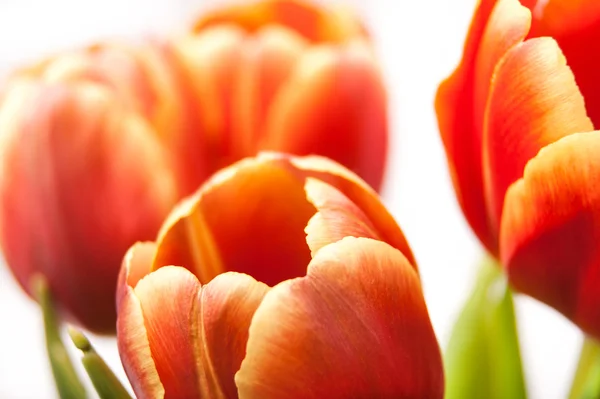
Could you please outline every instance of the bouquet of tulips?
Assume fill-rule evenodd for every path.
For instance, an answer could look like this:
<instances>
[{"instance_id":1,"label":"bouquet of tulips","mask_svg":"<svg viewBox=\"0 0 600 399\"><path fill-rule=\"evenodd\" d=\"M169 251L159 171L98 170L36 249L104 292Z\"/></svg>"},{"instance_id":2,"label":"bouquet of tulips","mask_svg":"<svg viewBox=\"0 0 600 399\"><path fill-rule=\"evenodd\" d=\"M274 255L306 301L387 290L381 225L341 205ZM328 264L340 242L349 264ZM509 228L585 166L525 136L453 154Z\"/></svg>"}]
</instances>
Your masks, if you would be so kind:
<instances>
[{"instance_id":1,"label":"bouquet of tulips","mask_svg":"<svg viewBox=\"0 0 600 399\"><path fill-rule=\"evenodd\" d=\"M49 361L60 398L85 398L90 394L66 347L79 348L87 375L100 398L261 398L379 398L516 399L528 397L513 303L513 291L532 297L565 315L586 337L569 398L600 398L600 259L595 252L600 241L600 197L593 194L600 175L600 98L599 57L600 1L482 0L476 7L459 66L438 88L434 107L458 204L487 254L443 354L429 317L418 265L405 235L380 198L388 151L388 95L367 25L349 8L297 0L253 0L216 8L201 15L189 29L171 36L101 42L59 53L11 72L0 90L0 244L6 263L23 290L38 302L43 316ZM83 331L115 336L127 382L119 380L94 349Z\"/></svg>"}]
</instances>

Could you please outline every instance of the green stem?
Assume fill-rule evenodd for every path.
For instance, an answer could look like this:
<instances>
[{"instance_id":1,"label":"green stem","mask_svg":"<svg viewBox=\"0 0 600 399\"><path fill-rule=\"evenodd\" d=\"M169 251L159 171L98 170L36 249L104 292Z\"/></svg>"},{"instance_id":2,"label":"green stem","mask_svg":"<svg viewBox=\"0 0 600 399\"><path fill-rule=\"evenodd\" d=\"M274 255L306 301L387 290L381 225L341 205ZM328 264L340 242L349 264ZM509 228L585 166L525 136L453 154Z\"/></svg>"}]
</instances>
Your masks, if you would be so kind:
<instances>
[{"instance_id":1,"label":"green stem","mask_svg":"<svg viewBox=\"0 0 600 399\"><path fill-rule=\"evenodd\" d=\"M600 399L600 344L596 341L590 338L585 338L581 351L579 360L568 399Z\"/></svg>"},{"instance_id":2,"label":"green stem","mask_svg":"<svg viewBox=\"0 0 600 399\"><path fill-rule=\"evenodd\" d=\"M74 344L83 353L82 362L98 394L101 399L130 399L132 398L109 367L95 350L85 335L80 331L71 327L69 330L69 334Z\"/></svg>"},{"instance_id":3,"label":"green stem","mask_svg":"<svg viewBox=\"0 0 600 399\"><path fill-rule=\"evenodd\" d=\"M58 394L61 399L81 399L87 397L86 391L77 374L71 362L67 351L61 338L60 329L60 322L55 309L52 297L47 283L44 277L40 275L37 275L32 278L32 288L42 310L45 332L46 348Z\"/></svg>"},{"instance_id":4,"label":"green stem","mask_svg":"<svg viewBox=\"0 0 600 399\"><path fill-rule=\"evenodd\" d=\"M446 399L480 398L497 399L523 399L527 396L519 345L512 293L500 268L494 259L487 257L481 264L475 286L460 314L452 332L445 356L446 382Z\"/></svg>"}]
</instances>

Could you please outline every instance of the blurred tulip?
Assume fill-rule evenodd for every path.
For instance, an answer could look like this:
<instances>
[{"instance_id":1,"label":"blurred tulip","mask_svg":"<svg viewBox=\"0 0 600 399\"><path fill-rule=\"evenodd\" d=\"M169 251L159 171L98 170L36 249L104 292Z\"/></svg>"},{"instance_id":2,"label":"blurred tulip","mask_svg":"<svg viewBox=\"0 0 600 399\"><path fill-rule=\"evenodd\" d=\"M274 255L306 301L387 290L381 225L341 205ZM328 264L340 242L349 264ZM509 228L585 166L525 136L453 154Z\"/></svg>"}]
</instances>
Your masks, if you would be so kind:
<instances>
[{"instance_id":1,"label":"blurred tulip","mask_svg":"<svg viewBox=\"0 0 600 399\"><path fill-rule=\"evenodd\" d=\"M462 62L454 73L440 87L436 102L439 124L459 202L474 231L489 251L500 258L514 287L550 305L572 320L588 333L600 338L600 256L595 245L600 232L600 196L595 193L600 177L600 133L592 131L600 122L600 79L597 74L600 31L600 2L553 0L547 1L483 0L476 11L466 43Z\"/></svg>"},{"instance_id":2,"label":"blurred tulip","mask_svg":"<svg viewBox=\"0 0 600 399\"><path fill-rule=\"evenodd\" d=\"M176 207L163 226L156 242L137 243L126 255L119 280L117 336L122 362L138 398L290 398L404 397L437 398L443 397L443 375L440 353L428 316L414 259L402 233L373 190L351 172L321 157L299 158L271 153L245 159L217 173L189 198Z\"/></svg>"},{"instance_id":3,"label":"blurred tulip","mask_svg":"<svg viewBox=\"0 0 600 399\"><path fill-rule=\"evenodd\" d=\"M54 59L17 75L8 84L1 100L0 115L0 240L6 261L20 284L31 294L30 279L37 271L45 276L54 296L68 317L95 331L104 332L114 331L116 314L114 295L120 260L133 241L154 237L162 220L179 197L168 157L147 117L142 116L142 110L150 113L152 109L144 81L135 81L140 71L124 51L91 49L89 51ZM105 73L105 66L121 73Z\"/></svg>"},{"instance_id":4,"label":"blurred tulip","mask_svg":"<svg viewBox=\"0 0 600 399\"><path fill-rule=\"evenodd\" d=\"M205 158L209 163L208 169L214 171L242 158L254 155L263 149L302 155L323 155L341 163L358 174L377 190L381 187L387 152L387 103L384 85L370 42L363 27L354 14L343 8L324 8L298 0L263 0L217 9L198 20L193 33L176 39L171 46L172 54L188 72L189 85L195 93L202 134L195 136L206 147ZM195 179L189 185L194 191L201 182Z\"/></svg>"},{"instance_id":5,"label":"blurred tulip","mask_svg":"<svg viewBox=\"0 0 600 399\"><path fill-rule=\"evenodd\" d=\"M115 311L114 292L120 259L132 242L154 238L162 220L178 199L191 193L216 170L265 148L300 154L319 154L329 156L354 170L376 188L381 187L387 143L386 104L383 84L363 29L352 13L343 10L325 9L300 2L280 0L218 10L196 23L195 33L169 40L148 40L130 45L112 42L62 54L15 73L0 96L0 202L0 241L7 263L25 290L30 292L29 281L34 271L43 273L68 319L97 332L114 332Z\"/></svg>"}]
</instances>

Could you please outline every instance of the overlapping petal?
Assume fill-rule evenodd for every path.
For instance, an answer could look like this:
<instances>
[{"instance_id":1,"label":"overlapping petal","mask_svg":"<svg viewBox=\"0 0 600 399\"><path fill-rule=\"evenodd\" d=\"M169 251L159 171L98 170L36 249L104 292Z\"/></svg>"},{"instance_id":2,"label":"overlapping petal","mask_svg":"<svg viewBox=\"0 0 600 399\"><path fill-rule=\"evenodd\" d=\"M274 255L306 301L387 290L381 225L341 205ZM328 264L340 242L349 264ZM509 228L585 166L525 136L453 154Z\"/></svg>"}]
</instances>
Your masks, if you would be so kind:
<instances>
[{"instance_id":1,"label":"overlapping petal","mask_svg":"<svg viewBox=\"0 0 600 399\"><path fill-rule=\"evenodd\" d=\"M600 233L597 228L599 221L600 197L594 188L600 181L600 161L597 155L600 148L600 132L574 134L546 147L528 163L523 178L511 186L507 193L501 231L502 260L506 267L511 283L518 289L552 306L580 325L587 332L595 336L600 336L600 295L598 289L600 285L600 260L597 245Z\"/></svg>"},{"instance_id":2,"label":"overlapping petal","mask_svg":"<svg viewBox=\"0 0 600 399\"><path fill-rule=\"evenodd\" d=\"M128 112L108 91L97 85L90 84L71 87L60 85L36 85L17 130L4 130L0 187L3 211L0 216L2 228L1 238L5 256L24 288L29 289L29 269L45 274L60 303L67 304L67 313L90 328L100 331L114 330L114 289L118 268L105 266L109 264L118 265L123 254L131 243L138 239L151 239L165 216L176 200L177 192L172 171L162 148L143 120ZM2 120L10 119L15 115L3 114ZM80 284L92 280L95 284Z\"/></svg>"},{"instance_id":3,"label":"overlapping petal","mask_svg":"<svg viewBox=\"0 0 600 399\"><path fill-rule=\"evenodd\" d=\"M119 288L119 299L118 338L121 356L126 372L134 382L133 387L137 397L194 398L236 398L237 394L233 378L244 357L249 325L254 312L268 288L245 274L230 273L222 274L205 286L201 286L196 277L184 268L168 266L146 275L137 283L129 277L128 273L140 273L132 269L137 268L150 272L151 260L147 255L148 248L139 245L131 250L126 258Z\"/></svg>"},{"instance_id":4,"label":"overlapping petal","mask_svg":"<svg viewBox=\"0 0 600 399\"><path fill-rule=\"evenodd\" d=\"M421 294L418 276L411 265L401 253L386 244L370 239L346 238L317 252L309 267L307 276L279 284L268 293L256 312L251 324L246 356L236 377L241 398L287 398L292 396L305 398L390 397L442 397L443 377L439 351Z\"/></svg>"},{"instance_id":5,"label":"overlapping petal","mask_svg":"<svg viewBox=\"0 0 600 399\"><path fill-rule=\"evenodd\" d=\"M555 41L547 37L529 40L516 46L508 52L497 68L488 102L486 126L483 149L485 186L489 217L494 231L498 231L501 218L505 192L509 185L522 176L525 164L545 146L569 134L592 130L593 126L586 113L583 97L579 91L572 73Z\"/></svg>"}]
</instances>

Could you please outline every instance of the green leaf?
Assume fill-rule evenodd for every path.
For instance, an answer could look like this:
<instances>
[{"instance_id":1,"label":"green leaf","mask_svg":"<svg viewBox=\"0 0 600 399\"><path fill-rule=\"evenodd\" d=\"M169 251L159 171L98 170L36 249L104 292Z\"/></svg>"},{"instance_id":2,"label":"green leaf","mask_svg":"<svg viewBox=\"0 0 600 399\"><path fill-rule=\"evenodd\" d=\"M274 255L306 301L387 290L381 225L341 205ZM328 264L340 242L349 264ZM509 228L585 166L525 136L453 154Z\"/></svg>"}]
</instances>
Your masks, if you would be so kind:
<instances>
[{"instance_id":1,"label":"green leaf","mask_svg":"<svg viewBox=\"0 0 600 399\"><path fill-rule=\"evenodd\" d=\"M44 277L40 275L35 275L32 279L32 289L42 310L45 332L46 348L58 394L61 399L81 399L87 397L86 391L77 374L70 359L65 346L61 338L60 326L60 322L55 309L51 293L47 283Z\"/></svg>"},{"instance_id":2,"label":"green leaf","mask_svg":"<svg viewBox=\"0 0 600 399\"><path fill-rule=\"evenodd\" d=\"M590 338L586 338L583 344L577 368L569 397L569 399L600 399L600 346L597 341Z\"/></svg>"},{"instance_id":3,"label":"green leaf","mask_svg":"<svg viewBox=\"0 0 600 399\"><path fill-rule=\"evenodd\" d=\"M71 327L69 330L69 334L74 344L83 353L82 362L98 394L101 399L130 399L132 398L108 366L95 350L85 335L80 331Z\"/></svg>"},{"instance_id":4,"label":"green leaf","mask_svg":"<svg viewBox=\"0 0 600 399\"><path fill-rule=\"evenodd\" d=\"M444 359L446 374L446 399L469 399L473 398L500 399L523 399L527 397L515 317L513 298L505 277L496 261L487 257L481 264L476 284L461 313L453 329Z\"/></svg>"}]
</instances>

